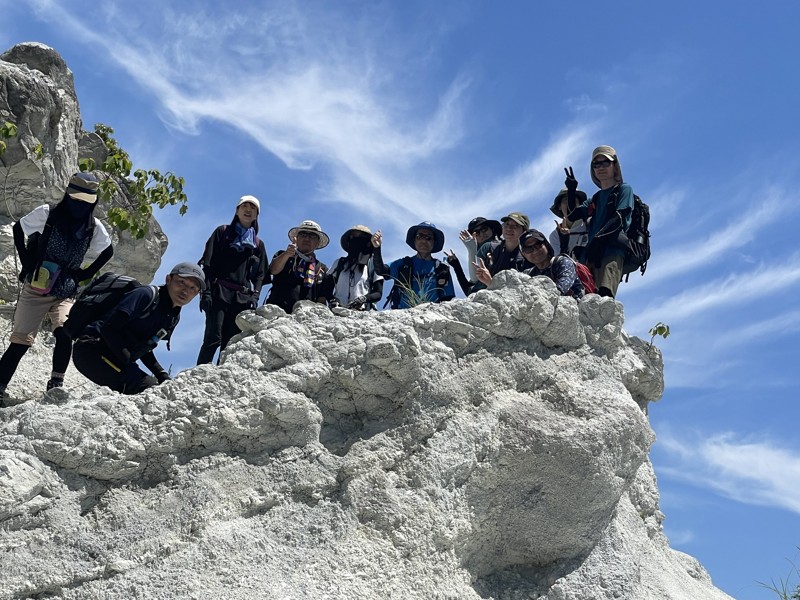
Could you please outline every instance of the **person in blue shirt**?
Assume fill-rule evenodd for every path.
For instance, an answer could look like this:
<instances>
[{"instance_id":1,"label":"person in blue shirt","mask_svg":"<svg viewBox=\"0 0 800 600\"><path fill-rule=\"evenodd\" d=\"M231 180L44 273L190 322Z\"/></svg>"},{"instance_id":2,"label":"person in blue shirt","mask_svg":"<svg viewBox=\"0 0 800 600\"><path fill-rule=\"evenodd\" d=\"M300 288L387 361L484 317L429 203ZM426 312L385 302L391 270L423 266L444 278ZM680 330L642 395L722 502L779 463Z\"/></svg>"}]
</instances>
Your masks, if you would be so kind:
<instances>
[{"instance_id":1,"label":"person in blue shirt","mask_svg":"<svg viewBox=\"0 0 800 600\"><path fill-rule=\"evenodd\" d=\"M379 249L380 238L372 244L378 244L374 257L376 272L382 275L388 275L394 283L388 299L392 308L409 308L427 302L437 303L450 300L456 297L449 265L445 262L435 259L432 255L443 250L445 238L444 233L431 222L423 222L412 227L407 231L406 244L416 251L415 256L409 256L393 261L388 267L381 262Z\"/></svg>"},{"instance_id":2,"label":"person in blue shirt","mask_svg":"<svg viewBox=\"0 0 800 600\"><path fill-rule=\"evenodd\" d=\"M592 270L599 295L615 297L622 274L626 247L618 241L621 233L625 234L630 226L634 201L632 187L623 181L621 166L615 149L609 146L598 146L593 152L590 165L592 181L600 188L591 198L578 206L565 218L564 225L567 229L576 221L580 219L586 220L590 218L587 235L587 243L580 260ZM568 187L571 178L567 177ZM577 181L572 180L577 187Z\"/></svg>"}]
</instances>

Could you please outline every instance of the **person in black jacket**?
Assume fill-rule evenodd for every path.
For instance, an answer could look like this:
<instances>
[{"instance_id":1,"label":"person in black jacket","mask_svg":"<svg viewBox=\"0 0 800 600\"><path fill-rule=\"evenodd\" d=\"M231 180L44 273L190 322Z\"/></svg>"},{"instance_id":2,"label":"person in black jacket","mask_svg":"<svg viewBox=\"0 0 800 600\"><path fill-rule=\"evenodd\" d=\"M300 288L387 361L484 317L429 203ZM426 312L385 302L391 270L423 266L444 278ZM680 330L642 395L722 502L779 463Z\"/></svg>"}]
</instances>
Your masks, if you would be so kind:
<instances>
[{"instance_id":1,"label":"person in black jacket","mask_svg":"<svg viewBox=\"0 0 800 600\"><path fill-rule=\"evenodd\" d=\"M73 304L80 282L92 278L113 255L111 240L104 226L93 214L97 199L98 180L90 173L76 173L71 177L62 200L52 208L46 204L39 206L16 222L12 228L15 246L22 264L19 278L23 285L15 310L14 323L9 345L0 359L0 401L23 356L31 346L45 317L49 316L55 341L52 371L46 385L47 390L62 386L72 351L72 342L63 329L63 325ZM93 262L83 269L83 263L86 256L94 256Z\"/></svg>"},{"instance_id":2,"label":"person in black jacket","mask_svg":"<svg viewBox=\"0 0 800 600\"><path fill-rule=\"evenodd\" d=\"M78 370L91 381L125 394L135 394L170 379L169 375L157 360L153 351L161 339L168 339L179 321L181 308L206 288L205 274L197 264L185 262L175 266L166 278L166 284L158 288L154 297L152 286L140 286L124 294L119 302L111 312L86 326L84 332L74 341L73 362ZM149 369L153 376L147 375L137 364L138 359Z\"/></svg>"},{"instance_id":3,"label":"person in black jacket","mask_svg":"<svg viewBox=\"0 0 800 600\"><path fill-rule=\"evenodd\" d=\"M241 331L235 323L236 316L244 310L256 308L263 284L271 280L267 270L267 256L264 244L258 237L258 218L261 203L254 196L246 195L240 198L231 224L219 226L207 241L203 256L199 262L204 271L208 285L200 300L200 310L206 314L206 320L204 338L197 359L197 364L211 363L218 348L222 352L232 337Z\"/></svg>"}]
</instances>

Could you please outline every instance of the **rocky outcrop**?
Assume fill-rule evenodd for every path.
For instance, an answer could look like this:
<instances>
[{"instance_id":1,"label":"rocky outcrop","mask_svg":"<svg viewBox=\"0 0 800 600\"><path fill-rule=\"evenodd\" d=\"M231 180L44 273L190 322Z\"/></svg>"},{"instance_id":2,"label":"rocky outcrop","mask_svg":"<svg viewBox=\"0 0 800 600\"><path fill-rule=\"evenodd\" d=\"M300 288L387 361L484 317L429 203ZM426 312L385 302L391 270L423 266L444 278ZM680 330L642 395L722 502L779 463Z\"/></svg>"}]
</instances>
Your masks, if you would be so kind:
<instances>
[{"instance_id":1,"label":"rocky outcrop","mask_svg":"<svg viewBox=\"0 0 800 600\"><path fill-rule=\"evenodd\" d=\"M11 301L16 297L16 277L19 271L10 225L42 203L54 204L62 198L68 179L78 168L79 158L90 157L100 163L107 152L98 136L83 131L72 73L56 51L39 43L23 43L0 55L0 122L12 121L18 128L17 136L5 140L9 146L0 158L0 300ZM151 280L166 249L167 239L157 222L152 219L148 236L141 240L135 240L128 234L107 226L114 242L115 255L107 269L124 272L146 282ZM107 208L115 205L130 206L122 182L110 205L98 205L95 215L104 221ZM36 151L41 144L42 158L37 158Z\"/></svg>"},{"instance_id":2,"label":"rocky outcrop","mask_svg":"<svg viewBox=\"0 0 800 600\"><path fill-rule=\"evenodd\" d=\"M302 303L291 316L270 305L239 315L242 333L227 350L222 366L198 366L138 396L122 396L71 377L68 387L0 411L0 593L1 597L276 598L422 598L719 600L725 598L694 559L670 549L663 532L656 481L647 454L654 439L644 408L662 395L662 364L658 350L624 333L621 304L593 295L579 302L559 296L551 281L504 271L491 289L441 305L366 314Z\"/></svg>"}]
</instances>

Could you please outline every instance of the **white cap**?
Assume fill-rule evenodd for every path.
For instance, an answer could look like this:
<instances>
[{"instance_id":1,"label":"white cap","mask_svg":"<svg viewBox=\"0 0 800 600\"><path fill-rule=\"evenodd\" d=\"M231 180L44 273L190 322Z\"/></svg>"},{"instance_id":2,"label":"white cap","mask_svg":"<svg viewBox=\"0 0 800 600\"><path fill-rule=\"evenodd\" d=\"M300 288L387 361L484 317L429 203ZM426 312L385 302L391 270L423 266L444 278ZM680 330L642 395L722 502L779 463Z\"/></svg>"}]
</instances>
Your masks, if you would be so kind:
<instances>
[{"instance_id":1,"label":"white cap","mask_svg":"<svg viewBox=\"0 0 800 600\"><path fill-rule=\"evenodd\" d=\"M252 203L256 207L258 212L260 213L260 203L258 199L254 196L250 195L245 195L240 198L237 204L237 208L243 204L247 202Z\"/></svg>"}]
</instances>

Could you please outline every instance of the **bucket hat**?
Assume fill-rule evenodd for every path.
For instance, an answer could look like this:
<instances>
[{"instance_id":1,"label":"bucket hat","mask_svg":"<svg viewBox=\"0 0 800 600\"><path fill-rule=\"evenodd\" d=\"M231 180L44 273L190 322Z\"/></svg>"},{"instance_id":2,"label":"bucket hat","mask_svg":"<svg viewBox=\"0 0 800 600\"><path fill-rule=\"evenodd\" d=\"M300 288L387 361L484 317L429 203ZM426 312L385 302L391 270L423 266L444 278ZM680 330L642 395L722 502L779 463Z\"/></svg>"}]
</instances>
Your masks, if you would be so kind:
<instances>
[{"instance_id":1,"label":"bucket hat","mask_svg":"<svg viewBox=\"0 0 800 600\"><path fill-rule=\"evenodd\" d=\"M555 198L550 209L553 214L560 218L563 217L560 210L560 205L564 198L568 198L568 192L567 188L563 188ZM576 206L584 203L587 199L587 194L580 190L576 190L575 195L576 205L570 205L568 208L570 212L574 210Z\"/></svg>"},{"instance_id":2,"label":"bucket hat","mask_svg":"<svg viewBox=\"0 0 800 600\"><path fill-rule=\"evenodd\" d=\"M416 250L415 243L415 238L419 229L429 229L433 232L434 242L432 253L436 253L442 250L444 246L445 238L444 233L431 222L421 222L420 224L410 227L407 233L406 240L407 245Z\"/></svg>"},{"instance_id":3,"label":"bucket hat","mask_svg":"<svg viewBox=\"0 0 800 600\"><path fill-rule=\"evenodd\" d=\"M492 231L493 237L499 238L502 234L502 226L500 222L496 220L490 220L483 217L476 217L469 222L467 231L472 234L479 229L487 225Z\"/></svg>"},{"instance_id":4,"label":"bucket hat","mask_svg":"<svg viewBox=\"0 0 800 600\"><path fill-rule=\"evenodd\" d=\"M342 248L345 252L349 252L350 238L353 233L362 233L372 237L373 234L369 228L363 225L356 225L344 232L340 239L340 244Z\"/></svg>"},{"instance_id":5,"label":"bucket hat","mask_svg":"<svg viewBox=\"0 0 800 600\"><path fill-rule=\"evenodd\" d=\"M321 249L327 246L330 240L329 236L323 232L319 224L312 220L304 220L300 225L289 230L288 234L287 234L290 240L294 239L300 231L308 231L316 234L320 239L317 249Z\"/></svg>"}]
</instances>

